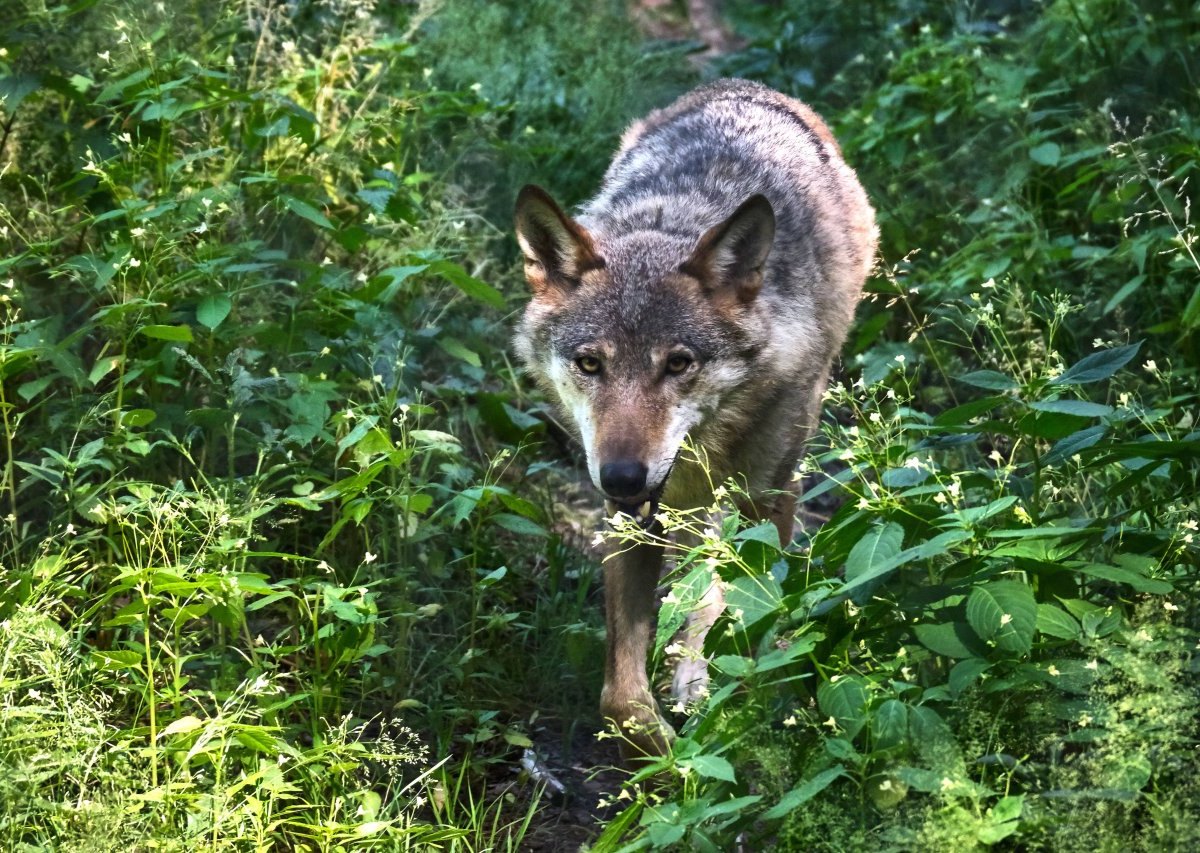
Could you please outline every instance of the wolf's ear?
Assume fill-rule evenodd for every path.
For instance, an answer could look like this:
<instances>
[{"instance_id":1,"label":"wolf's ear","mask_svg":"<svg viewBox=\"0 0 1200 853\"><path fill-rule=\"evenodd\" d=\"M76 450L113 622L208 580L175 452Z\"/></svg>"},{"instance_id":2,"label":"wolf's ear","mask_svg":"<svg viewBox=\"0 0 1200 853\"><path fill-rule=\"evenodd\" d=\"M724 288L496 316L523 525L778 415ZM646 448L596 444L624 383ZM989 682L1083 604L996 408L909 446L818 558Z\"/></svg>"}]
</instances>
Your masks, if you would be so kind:
<instances>
[{"instance_id":1,"label":"wolf's ear","mask_svg":"<svg viewBox=\"0 0 1200 853\"><path fill-rule=\"evenodd\" d=\"M732 288L741 302L750 302L757 296L762 286L763 268L773 243L775 232L775 216L769 201L760 193L749 198L725 221L709 229L700 239L691 257L680 267L680 271L699 280L710 294L725 288Z\"/></svg>"},{"instance_id":2,"label":"wolf's ear","mask_svg":"<svg viewBox=\"0 0 1200 853\"><path fill-rule=\"evenodd\" d=\"M597 254L590 234L580 225L565 214L545 191L536 185L526 185L518 195L515 212L515 227L517 238L525 259L525 275L535 296L542 296L552 289L568 291L577 285L582 274L589 269L602 268L604 264Z\"/></svg>"}]
</instances>

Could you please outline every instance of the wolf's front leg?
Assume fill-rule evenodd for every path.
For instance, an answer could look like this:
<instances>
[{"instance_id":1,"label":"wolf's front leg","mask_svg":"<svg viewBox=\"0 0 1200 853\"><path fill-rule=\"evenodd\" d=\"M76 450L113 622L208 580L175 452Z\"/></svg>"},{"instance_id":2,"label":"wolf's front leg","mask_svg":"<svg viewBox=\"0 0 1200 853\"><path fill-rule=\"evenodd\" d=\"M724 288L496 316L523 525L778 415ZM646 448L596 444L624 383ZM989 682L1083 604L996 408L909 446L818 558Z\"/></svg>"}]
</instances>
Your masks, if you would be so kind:
<instances>
[{"instance_id":1,"label":"wolf's front leg","mask_svg":"<svg viewBox=\"0 0 1200 853\"><path fill-rule=\"evenodd\" d=\"M606 562L604 571L606 608L607 648L604 684L601 700L601 713L617 725L622 735L621 748L623 758L627 760L644 755L654 756L666 754L675 732L662 717L650 689L646 666L657 604L656 590L663 562L663 549L658 545L640 544L614 555Z\"/></svg>"}]
</instances>

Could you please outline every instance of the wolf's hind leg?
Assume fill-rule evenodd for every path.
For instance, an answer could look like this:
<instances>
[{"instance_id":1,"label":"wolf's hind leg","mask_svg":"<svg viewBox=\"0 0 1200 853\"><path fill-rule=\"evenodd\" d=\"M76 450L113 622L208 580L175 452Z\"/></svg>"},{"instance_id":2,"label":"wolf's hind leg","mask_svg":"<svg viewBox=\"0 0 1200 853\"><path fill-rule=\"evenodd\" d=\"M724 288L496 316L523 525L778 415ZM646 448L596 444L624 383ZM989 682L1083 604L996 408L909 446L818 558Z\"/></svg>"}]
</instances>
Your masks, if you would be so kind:
<instances>
[{"instance_id":1,"label":"wolf's hind leg","mask_svg":"<svg viewBox=\"0 0 1200 853\"><path fill-rule=\"evenodd\" d=\"M719 579L714 572L709 585L698 605L690 614L676 641L680 647L680 657L674 671L672 681L672 696L678 702L688 706L706 695L709 679L708 674L708 661L703 652L704 642L709 630L723 611L725 603Z\"/></svg>"}]
</instances>

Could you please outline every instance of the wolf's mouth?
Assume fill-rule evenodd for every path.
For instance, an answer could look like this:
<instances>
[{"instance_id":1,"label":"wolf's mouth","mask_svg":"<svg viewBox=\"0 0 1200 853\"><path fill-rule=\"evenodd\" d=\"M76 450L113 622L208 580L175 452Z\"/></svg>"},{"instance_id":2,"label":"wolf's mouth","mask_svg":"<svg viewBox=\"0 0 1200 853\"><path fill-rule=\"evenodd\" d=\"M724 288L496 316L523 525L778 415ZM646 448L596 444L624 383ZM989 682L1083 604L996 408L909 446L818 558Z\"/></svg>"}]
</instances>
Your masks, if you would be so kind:
<instances>
[{"instance_id":1,"label":"wolf's mouth","mask_svg":"<svg viewBox=\"0 0 1200 853\"><path fill-rule=\"evenodd\" d=\"M610 499L606 499L605 503L606 509L610 517L620 513L628 516L640 524L644 529L648 529L654 522L659 508L659 497L656 493L640 503L632 503L628 504Z\"/></svg>"}]
</instances>

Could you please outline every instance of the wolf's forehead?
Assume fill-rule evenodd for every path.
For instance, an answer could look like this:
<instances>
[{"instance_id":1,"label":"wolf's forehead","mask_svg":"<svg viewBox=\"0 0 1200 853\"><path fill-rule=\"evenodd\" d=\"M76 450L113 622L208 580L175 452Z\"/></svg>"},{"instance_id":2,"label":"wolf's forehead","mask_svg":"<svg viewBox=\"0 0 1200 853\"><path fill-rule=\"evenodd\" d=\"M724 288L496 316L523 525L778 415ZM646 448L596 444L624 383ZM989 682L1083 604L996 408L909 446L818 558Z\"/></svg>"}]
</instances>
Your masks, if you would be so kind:
<instances>
[{"instance_id":1,"label":"wolf's forehead","mask_svg":"<svg viewBox=\"0 0 1200 853\"><path fill-rule=\"evenodd\" d=\"M720 333L711 318L699 310L694 296L683 294L660 280L625 286L614 281L589 293L580 293L566 309L553 334L553 346L563 357L572 357L580 348L597 345L610 348L617 353L646 353L681 343L700 352L712 352Z\"/></svg>"}]
</instances>

